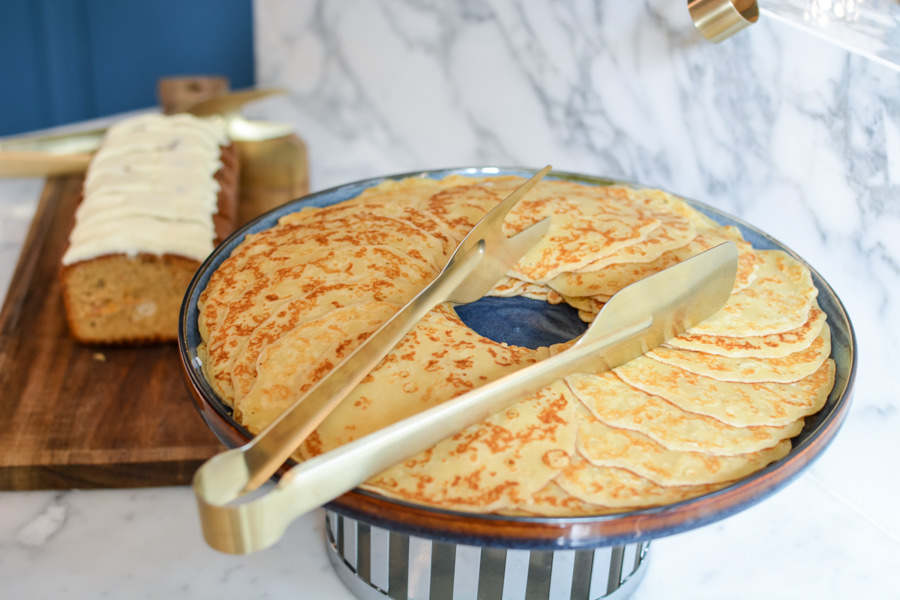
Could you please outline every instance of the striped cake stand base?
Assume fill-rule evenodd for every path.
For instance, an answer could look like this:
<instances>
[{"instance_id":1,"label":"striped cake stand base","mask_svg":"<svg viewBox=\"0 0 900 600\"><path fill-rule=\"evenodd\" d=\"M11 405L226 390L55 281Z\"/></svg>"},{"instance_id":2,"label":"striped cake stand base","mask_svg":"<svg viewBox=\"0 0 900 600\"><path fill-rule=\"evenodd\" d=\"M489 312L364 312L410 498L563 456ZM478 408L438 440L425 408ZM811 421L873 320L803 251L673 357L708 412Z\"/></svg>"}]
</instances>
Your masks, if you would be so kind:
<instances>
[{"instance_id":1,"label":"striped cake stand base","mask_svg":"<svg viewBox=\"0 0 900 600\"><path fill-rule=\"evenodd\" d=\"M423 538L387 530L327 510L325 519L328 555L339 577L357 598L364 600L589 600L609 599L622 600L632 595L646 570L649 547L648 541L624 545L576 550L527 550L472 546Z\"/></svg>"}]
</instances>

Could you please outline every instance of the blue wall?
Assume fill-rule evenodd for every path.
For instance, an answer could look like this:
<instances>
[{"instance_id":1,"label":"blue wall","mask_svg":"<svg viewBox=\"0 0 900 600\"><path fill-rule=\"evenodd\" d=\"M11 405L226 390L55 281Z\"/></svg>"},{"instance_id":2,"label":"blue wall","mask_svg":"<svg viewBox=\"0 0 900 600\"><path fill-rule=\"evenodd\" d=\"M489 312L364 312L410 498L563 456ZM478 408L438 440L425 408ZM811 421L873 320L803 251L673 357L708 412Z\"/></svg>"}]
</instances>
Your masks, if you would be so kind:
<instances>
[{"instance_id":1,"label":"blue wall","mask_svg":"<svg viewBox=\"0 0 900 600\"><path fill-rule=\"evenodd\" d=\"M143 2L120 0L0 0L0 136L156 105L156 81L163 76L212 74L228 76L234 90L254 84L252 21L252 0L155 0Z\"/></svg>"}]
</instances>

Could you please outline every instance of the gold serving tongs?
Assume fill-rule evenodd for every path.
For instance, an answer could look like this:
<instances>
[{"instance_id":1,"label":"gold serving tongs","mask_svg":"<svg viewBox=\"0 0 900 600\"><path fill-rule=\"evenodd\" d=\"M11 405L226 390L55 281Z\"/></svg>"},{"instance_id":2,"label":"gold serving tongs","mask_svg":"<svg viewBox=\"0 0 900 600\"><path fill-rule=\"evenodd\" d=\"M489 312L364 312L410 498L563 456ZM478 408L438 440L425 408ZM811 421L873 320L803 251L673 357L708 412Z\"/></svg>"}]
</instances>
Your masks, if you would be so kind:
<instances>
[{"instance_id":1,"label":"gold serving tongs","mask_svg":"<svg viewBox=\"0 0 900 600\"><path fill-rule=\"evenodd\" d=\"M289 524L299 516L338 497L383 470L484 419L545 386L573 372L603 372L631 360L711 316L725 304L733 288L737 267L737 247L731 242L727 242L625 288L611 298L582 337L572 347L552 357L501 378L430 409L293 467L264 495L242 502L233 502L247 473L235 473L241 467L225 454L213 458L198 471L194 479L204 537L210 546L229 553L245 553L263 549L278 541ZM224 468L209 468L219 460L226 461Z\"/></svg>"},{"instance_id":2,"label":"gold serving tongs","mask_svg":"<svg viewBox=\"0 0 900 600\"><path fill-rule=\"evenodd\" d=\"M249 443L213 457L200 468L195 476L195 490L201 502L201 514L206 500L213 504L229 502L255 489L270 479L300 445L334 409L395 346L418 321L437 304L448 301L457 304L473 302L486 294L515 263L544 236L550 224L549 217L508 238L502 233L503 222L509 211L552 169L548 165L519 187L484 216L460 243L442 270L435 279L385 323L360 346Z\"/></svg>"}]
</instances>

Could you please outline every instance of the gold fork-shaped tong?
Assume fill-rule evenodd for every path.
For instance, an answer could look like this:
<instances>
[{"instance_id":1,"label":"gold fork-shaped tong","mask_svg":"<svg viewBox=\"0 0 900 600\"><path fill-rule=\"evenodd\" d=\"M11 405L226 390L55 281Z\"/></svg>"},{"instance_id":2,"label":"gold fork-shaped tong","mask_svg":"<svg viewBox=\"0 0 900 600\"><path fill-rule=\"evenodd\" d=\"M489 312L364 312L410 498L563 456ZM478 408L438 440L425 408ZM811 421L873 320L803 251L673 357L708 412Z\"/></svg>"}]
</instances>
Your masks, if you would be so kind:
<instances>
[{"instance_id":1,"label":"gold fork-shaped tong","mask_svg":"<svg viewBox=\"0 0 900 600\"><path fill-rule=\"evenodd\" d=\"M250 442L238 448L221 453L203 465L194 478L201 483L197 493L200 499L208 497L219 504L229 502L255 489L272 477L298 447L379 362L387 355L416 323L437 304L447 301L457 304L469 303L479 299L545 234L549 226L549 217L508 238L502 233L503 221L513 206L549 172L551 167L547 166L522 185L485 215L459 245L437 277L372 335L358 348Z\"/></svg>"}]
</instances>

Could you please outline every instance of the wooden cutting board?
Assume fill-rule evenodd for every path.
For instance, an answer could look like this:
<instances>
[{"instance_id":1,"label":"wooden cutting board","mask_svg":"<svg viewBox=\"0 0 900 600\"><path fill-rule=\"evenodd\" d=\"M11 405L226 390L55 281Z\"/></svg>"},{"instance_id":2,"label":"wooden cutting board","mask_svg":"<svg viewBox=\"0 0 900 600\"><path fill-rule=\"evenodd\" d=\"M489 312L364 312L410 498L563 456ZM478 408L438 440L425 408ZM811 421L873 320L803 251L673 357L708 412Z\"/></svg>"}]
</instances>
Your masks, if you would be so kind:
<instances>
[{"instance_id":1,"label":"wooden cutting board","mask_svg":"<svg viewBox=\"0 0 900 600\"><path fill-rule=\"evenodd\" d=\"M16 490L154 486L188 484L197 466L223 448L198 416L182 378L175 344L140 347L89 347L74 342L68 335L57 274L83 181L80 175L48 178L0 314L0 490ZM240 214L244 222L272 207L308 192L306 152L302 141L292 136L276 140L239 144L240 155L245 159Z\"/></svg>"}]
</instances>

